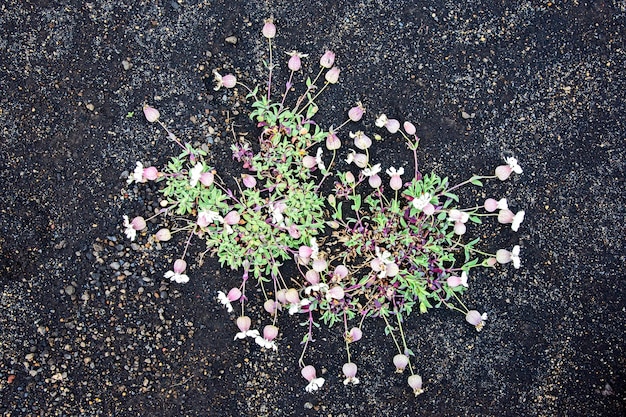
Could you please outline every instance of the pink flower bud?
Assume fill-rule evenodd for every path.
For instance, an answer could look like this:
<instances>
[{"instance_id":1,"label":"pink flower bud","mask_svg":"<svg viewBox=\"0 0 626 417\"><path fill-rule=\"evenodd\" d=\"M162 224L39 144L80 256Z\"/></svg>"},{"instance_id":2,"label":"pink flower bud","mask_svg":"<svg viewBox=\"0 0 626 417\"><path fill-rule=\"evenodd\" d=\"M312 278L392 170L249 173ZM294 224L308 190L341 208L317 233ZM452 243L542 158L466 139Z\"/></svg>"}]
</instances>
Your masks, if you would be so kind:
<instances>
[{"instance_id":1,"label":"pink flower bud","mask_svg":"<svg viewBox=\"0 0 626 417\"><path fill-rule=\"evenodd\" d=\"M273 22L273 19L269 19L265 20L264 25L262 29L262 35L267 38L270 39L274 38L276 34L276 28Z\"/></svg>"},{"instance_id":2,"label":"pink flower bud","mask_svg":"<svg viewBox=\"0 0 626 417\"><path fill-rule=\"evenodd\" d=\"M286 291L285 296L285 300L289 303L291 304L295 304L299 303L300 299L298 292L295 288L291 288Z\"/></svg>"},{"instance_id":3,"label":"pink flower bud","mask_svg":"<svg viewBox=\"0 0 626 417\"><path fill-rule=\"evenodd\" d=\"M316 371L314 367L310 365L308 365L301 369L301 375L309 382L316 378Z\"/></svg>"},{"instance_id":4,"label":"pink flower bud","mask_svg":"<svg viewBox=\"0 0 626 417\"><path fill-rule=\"evenodd\" d=\"M237 211L233 210L228 213L224 218L224 223L225 223L229 225L234 225L239 223L240 219L240 215Z\"/></svg>"},{"instance_id":5,"label":"pink flower bud","mask_svg":"<svg viewBox=\"0 0 626 417\"><path fill-rule=\"evenodd\" d=\"M143 177L144 179L152 181L157 179L158 177L158 171L156 167L148 167L143 170Z\"/></svg>"},{"instance_id":6,"label":"pink flower bud","mask_svg":"<svg viewBox=\"0 0 626 417\"><path fill-rule=\"evenodd\" d=\"M355 175L351 173L353 172L348 171L347 173L346 171L345 179L348 184L354 184L356 180L354 176Z\"/></svg>"},{"instance_id":7,"label":"pink flower bud","mask_svg":"<svg viewBox=\"0 0 626 417\"><path fill-rule=\"evenodd\" d=\"M181 274L185 271L187 264L183 259L178 259L174 262L174 266L173 269L176 274Z\"/></svg>"},{"instance_id":8,"label":"pink flower bud","mask_svg":"<svg viewBox=\"0 0 626 417\"><path fill-rule=\"evenodd\" d=\"M292 71L299 71L301 68L301 58L306 57L309 55L302 54L296 51L292 51L287 54L291 56L288 62L288 68Z\"/></svg>"},{"instance_id":9,"label":"pink flower bud","mask_svg":"<svg viewBox=\"0 0 626 417\"><path fill-rule=\"evenodd\" d=\"M301 246L300 247L298 253L301 258L310 258L312 254L313 251L311 247L309 246L303 245Z\"/></svg>"},{"instance_id":10,"label":"pink flower bud","mask_svg":"<svg viewBox=\"0 0 626 417\"><path fill-rule=\"evenodd\" d=\"M368 181L369 185L373 188L375 189L380 187L382 183L382 179L381 178L378 174L374 174L374 175L369 176Z\"/></svg>"},{"instance_id":11,"label":"pink flower bud","mask_svg":"<svg viewBox=\"0 0 626 417\"><path fill-rule=\"evenodd\" d=\"M146 222L144 218L140 216L134 218L133 219L130 224L131 224L132 228L137 231L140 231L146 228Z\"/></svg>"},{"instance_id":12,"label":"pink flower bud","mask_svg":"<svg viewBox=\"0 0 626 417\"><path fill-rule=\"evenodd\" d=\"M246 174L242 174L242 180L244 185L248 188L254 188L256 185L256 180L253 176Z\"/></svg>"},{"instance_id":13,"label":"pink flower bud","mask_svg":"<svg viewBox=\"0 0 626 417\"><path fill-rule=\"evenodd\" d=\"M306 155L305 157L304 155L302 162L304 167L310 169L316 166L317 166L317 162L314 156Z\"/></svg>"},{"instance_id":14,"label":"pink flower bud","mask_svg":"<svg viewBox=\"0 0 626 417\"><path fill-rule=\"evenodd\" d=\"M242 294L241 290L238 289L240 288L234 287L229 291L227 295L227 299L232 302L233 301L237 301L241 298Z\"/></svg>"},{"instance_id":15,"label":"pink flower bud","mask_svg":"<svg viewBox=\"0 0 626 417\"><path fill-rule=\"evenodd\" d=\"M251 319L247 316L241 316L237 318L236 322L237 326L241 332L246 332L250 329L251 325Z\"/></svg>"},{"instance_id":16,"label":"pink flower bud","mask_svg":"<svg viewBox=\"0 0 626 417\"><path fill-rule=\"evenodd\" d=\"M309 269L305 275L305 278L310 284L315 285L319 283L320 281L319 273L316 271L311 269L310 271Z\"/></svg>"},{"instance_id":17,"label":"pink flower bud","mask_svg":"<svg viewBox=\"0 0 626 417\"><path fill-rule=\"evenodd\" d=\"M414 135L416 132L416 128L411 122L405 121L403 125L405 132L409 135Z\"/></svg>"},{"instance_id":18,"label":"pink flower bud","mask_svg":"<svg viewBox=\"0 0 626 417\"><path fill-rule=\"evenodd\" d=\"M147 121L151 123L155 122L159 119L160 115L159 111L156 109L147 105L144 105L143 108L144 115Z\"/></svg>"},{"instance_id":19,"label":"pink flower bud","mask_svg":"<svg viewBox=\"0 0 626 417\"><path fill-rule=\"evenodd\" d=\"M343 288L340 286L333 286L335 287L329 289L327 293L327 295L333 299L335 299L340 300L344 298L345 294Z\"/></svg>"},{"instance_id":20,"label":"pink flower bud","mask_svg":"<svg viewBox=\"0 0 626 417\"><path fill-rule=\"evenodd\" d=\"M236 84L236 77L232 74L228 74L222 77L222 85L226 88L233 88Z\"/></svg>"},{"instance_id":21,"label":"pink flower bud","mask_svg":"<svg viewBox=\"0 0 626 417\"><path fill-rule=\"evenodd\" d=\"M274 340L277 336L279 331L278 327L277 327L273 325L266 325L263 330L263 338L269 341L270 341Z\"/></svg>"},{"instance_id":22,"label":"pink flower bud","mask_svg":"<svg viewBox=\"0 0 626 417\"><path fill-rule=\"evenodd\" d=\"M325 73L325 80L330 83L333 84L337 83L339 78L340 70L338 67L333 67Z\"/></svg>"},{"instance_id":23,"label":"pink flower bud","mask_svg":"<svg viewBox=\"0 0 626 417\"><path fill-rule=\"evenodd\" d=\"M398 354L393 357L393 362L396 368L396 372L401 373L402 373L408 364L409 362L409 357L403 354Z\"/></svg>"},{"instance_id":24,"label":"pink flower bud","mask_svg":"<svg viewBox=\"0 0 626 417\"><path fill-rule=\"evenodd\" d=\"M360 102L357 102L357 105L349 110L348 112L348 116L350 120L354 122L358 122L362 118L365 111L365 109Z\"/></svg>"},{"instance_id":25,"label":"pink flower bud","mask_svg":"<svg viewBox=\"0 0 626 417\"><path fill-rule=\"evenodd\" d=\"M409 386L413 389L413 391L416 396L422 393L423 393L422 384L422 380L421 376L417 375L412 375L408 377L408 382Z\"/></svg>"},{"instance_id":26,"label":"pink flower bud","mask_svg":"<svg viewBox=\"0 0 626 417\"><path fill-rule=\"evenodd\" d=\"M313 269L319 273L325 271L327 267L327 263L326 260L322 259L315 259L313 262Z\"/></svg>"},{"instance_id":27,"label":"pink flower bud","mask_svg":"<svg viewBox=\"0 0 626 417\"><path fill-rule=\"evenodd\" d=\"M204 186L209 187L213 184L214 180L214 174L211 172L205 172L203 173L202 173L199 180Z\"/></svg>"},{"instance_id":28,"label":"pink flower bud","mask_svg":"<svg viewBox=\"0 0 626 417\"><path fill-rule=\"evenodd\" d=\"M351 362L350 362L343 364L342 370L344 374L347 378L353 378L356 376L357 372L357 365Z\"/></svg>"},{"instance_id":29,"label":"pink flower bud","mask_svg":"<svg viewBox=\"0 0 626 417\"><path fill-rule=\"evenodd\" d=\"M171 233L169 229L163 228L159 230L158 230L155 235L155 239L158 241L164 241L162 242L169 241L171 238Z\"/></svg>"},{"instance_id":30,"label":"pink flower bud","mask_svg":"<svg viewBox=\"0 0 626 417\"><path fill-rule=\"evenodd\" d=\"M320 64L322 67L330 69L333 66L335 58L335 53L331 51L326 51L320 60Z\"/></svg>"},{"instance_id":31,"label":"pink flower bud","mask_svg":"<svg viewBox=\"0 0 626 417\"><path fill-rule=\"evenodd\" d=\"M400 126L400 124L398 120L394 119L389 119L385 125L385 126L389 132L393 134L397 132L399 130Z\"/></svg>"},{"instance_id":32,"label":"pink flower bud","mask_svg":"<svg viewBox=\"0 0 626 417\"><path fill-rule=\"evenodd\" d=\"M340 148L341 146L341 141L333 131L329 131L326 137L326 145L327 149L331 150L335 150Z\"/></svg>"},{"instance_id":33,"label":"pink flower bud","mask_svg":"<svg viewBox=\"0 0 626 417\"><path fill-rule=\"evenodd\" d=\"M278 308L278 302L274 300L268 299L270 300L266 300L264 304L264 308L270 315L274 315L276 312Z\"/></svg>"}]
</instances>

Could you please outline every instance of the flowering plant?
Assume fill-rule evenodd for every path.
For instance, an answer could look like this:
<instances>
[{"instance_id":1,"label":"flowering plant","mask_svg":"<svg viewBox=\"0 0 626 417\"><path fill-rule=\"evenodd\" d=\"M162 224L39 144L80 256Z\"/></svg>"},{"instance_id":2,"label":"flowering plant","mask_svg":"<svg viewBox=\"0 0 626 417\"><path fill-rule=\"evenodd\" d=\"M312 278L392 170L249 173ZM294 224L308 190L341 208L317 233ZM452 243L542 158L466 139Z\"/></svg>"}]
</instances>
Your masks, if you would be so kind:
<instances>
[{"instance_id":1,"label":"flowering plant","mask_svg":"<svg viewBox=\"0 0 626 417\"><path fill-rule=\"evenodd\" d=\"M278 350L279 312L304 315L305 332L299 364L309 392L322 388L324 380L304 358L319 321L330 327L339 322L346 345L347 360L342 369L346 385L360 383L349 346L362 338L362 323L367 318L383 319L386 331L398 350L392 361L398 373L409 368L408 384L416 395L422 393L422 381L410 359L414 354L407 344L403 324L413 312L426 313L430 308L443 306L461 313L480 332L488 315L466 307L461 299L477 269L512 262L515 268L520 268L520 246L490 254L477 248L480 239L464 240L469 225L490 216L518 231L525 211L511 212L506 199L489 199L474 207L462 207L455 190L466 185L482 186L485 178L505 180L513 173L523 173L515 158L509 158L490 176L474 176L454 186L446 178L420 172L417 153L419 141L414 124L379 115L374 124L390 134L402 135L413 157L413 170L409 176L403 167L383 167L371 160L370 151L373 141L362 130L344 132L345 126L358 124L366 110L360 102L348 111L348 118L337 127L325 130L313 120L318 110L316 100L327 87L338 82L339 72L333 51L326 51L320 59L317 76L305 79L302 93L289 100L295 89L293 81L307 55L295 51L288 53L289 79L278 100L273 99L273 43L277 27L268 19L261 30L269 45L268 80L266 88L244 86L233 74L221 75L215 70L216 89L244 87L252 109L249 115L259 129L258 143L234 142L231 147L233 157L243 168L234 188L229 188L206 158L208 153L180 140L161 122L158 110L147 105L143 107L147 121L160 124L182 151L161 170L138 163L128 182L164 182L160 214L185 218L177 230L159 229L153 238L167 242L175 232L188 232L184 252L164 276L180 284L188 281L185 258L192 238L198 237L206 242L206 252L217 257L222 266L243 271L241 283L227 292L218 291L217 297L230 314L235 311L231 303L240 302L235 340L250 338L264 349ZM252 328L252 319L246 315L247 293L251 278L262 291L269 319L262 332ZM125 234L132 240L147 227L145 219L124 217ZM355 148L344 153L345 164L338 161L344 140L350 140ZM285 267L298 272L296 277L285 277ZM383 182L383 172L390 178Z\"/></svg>"}]
</instances>

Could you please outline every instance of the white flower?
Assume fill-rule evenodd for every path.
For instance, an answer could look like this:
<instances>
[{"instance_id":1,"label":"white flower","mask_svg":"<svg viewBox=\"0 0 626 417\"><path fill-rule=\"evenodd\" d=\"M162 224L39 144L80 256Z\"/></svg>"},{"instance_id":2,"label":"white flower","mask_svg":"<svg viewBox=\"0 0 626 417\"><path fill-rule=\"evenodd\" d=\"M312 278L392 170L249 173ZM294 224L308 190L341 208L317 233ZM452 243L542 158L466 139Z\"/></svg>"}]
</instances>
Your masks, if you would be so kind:
<instances>
[{"instance_id":1,"label":"white flower","mask_svg":"<svg viewBox=\"0 0 626 417\"><path fill-rule=\"evenodd\" d=\"M136 163L136 167L132 175L129 175L129 179L128 177L127 182L130 185L133 181L138 183L145 182L146 182L144 178L143 177L144 168L142 163L138 161Z\"/></svg>"},{"instance_id":2,"label":"white flower","mask_svg":"<svg viewBox=\"0 0 626 417\"><path fill-rule=\"evenodd\" d=\"M376 126L380 128L384 127L388 120L387 116L384 114L382 114L376 119L375 124Z\"/></svg>"},{"instance_id":3,"label":"white flower","mask_svg":"<svg viewBox=\"0 0 626 417\"><path fill-rule=\"evenodd\" d=\"M391 167L386 170L387 175L392 176L402 176L404 173L404 169L405 168L401 167L397 170L396 171L395 167Z\"/></svg>"},{"instance_id":4,"label":"white flower","mask_svg":"<svg viewBox=\"0 0 626 417\"><path fill-rule=\"evenodd\" d=\"M132 241L136 238L136 234L137 232L130 223L127 215L124 215L123 218L124 220L123 225L125 228L125 233L128 239Z\"/></svg>"},{"instance_id":5,"label":"white flower","mask_svg":"<svg viewBox=\"0 0 626 417\"><path fill-rule=\"evenodd\" d=\"M356 153L355 151L351 149L347 156L347 157L345 160L347 164L351 164L354 160L355 155Z\"/></svg>"},{"instance_id":6,"label":"white flower","mask_svg":"<svg viewBox=\"0 0 626 417\"><path fill-rule=\"evenodd\" d=\"M521 265L520 252L520 247L519 245L515 245L512 250L511 253L511 260L515 269L519 269Z\"/></svg>"},{"instance_id":7,"label":"white flower","mask_svg":"<svg viewBox=\"0 0 626 417\"><path fill-rule=\"evenodd\" d=\"M512 157L505 158L505 160L507 164L515 173L520 174L524 171L522 169L518 164L518 162L516 158Z\"/></svg>"},{"instance_id":8,"label":"white flower","mask_svg":"<svg viewBox=\"0 0 626 417\"><path fill-rule=\"evenodd\" d=\"M178 273L170 270L165 273L164 277L176 282L177 283L181 284L183 283L187 283L189 280L189 276L183 273Z\"/></svg>"},{"instance_id":9,"label":"white flower","mask_svg":"<svg viewBox=\"0 0 626 417\"><path fill-rule=\"evenodd\" d=\"M233 308L230 301L224 292L220 291L218 291L218 300L221 304L225 306L228 312L231 313L233 312Z\"/></svg>"},{"instance_id":10,"label":"white flower","mask_svg":"<svg viewBox=\"0 0 626 417\"><path fill-rule=\"evenodd\" d=\"M219 215L219 213L209 210L203 210L198 215L197 224L201 227L205 227L212 223L216 221L223 222L223 217Z\"/></svg>"},{"instance_id":11,"label":"white flower","mask_svg":"<svg viewBox=\"0 0 626 417\"><path fill-rule=\"evenodd\" d=\"M422 210L429 204L432 197L429 193L424 193L426 194L422 194L419 198L412 199L412 203L415 208L419 210Z\"/></svg>"},{"instance_id":12,"label":"white flower","mask_svg":"<svg viewBox=\"0 0 626 417\"><path fill-rule=\"evenodd\" d=\"M513 231L517 232L520 226L524 219L525 215L525 211L518 211L514 216L511 227Z\"/></svg>"},{"instance_id":13,"label":"white flower","mask_svg":"<svg viewBox=\"0 0 626 417\"><path fill-rule=\"evenodd\" d=\"M460 279L460 284L465 287L468 288L468 276L466 272L467 271L462 271L462 273Z\"/></svg>"},{"instance_id":14,"label":"white flower","mask_svg":"<svg viewBox=\"0 0 626 417\"><path fill-rule=\"evenodd\" d=\"M311 292L317 292L326 293L328 290L328 285L324 283L320 283L305 287L304 291L306 295L310 295Z\"/></svg>"},{"instance_id":15,"label":"white flower","mask_svg":"<svg viewBox=\"0 0 626 417\"><path fill-rule=\"evenodd\" d=\"M305 388L306 391L310 393L317 390L322 387L325 381L325 379L321 377L317 378L315 378L311 380L307 386Z\"/></svg>"},{"instance_id":16,"label":"white flower","mask_svg":"<svg viewBox=\"0 0 626 417\"><path fill-rule=\"evenodd\" d=\"M194 188L200 179L202 172L203 168L204 168L202 163L197 163L194 167L190 172L190 186Z\"/></svg>"},{"instance_id":17,"label":"white flower","mask_svg":"<svg viewBox=\"0 0 626 417\"><path fill-rule=\"evenodd\" d=\"M308 306L311 302L307 299L303 299L297 303L290 304L289 313L291 315L302 312L302 307Z\"/></svg>"},{"instance_id":18,"label":"white flower","mask_svg":"<svg viewBox=\"0 0 626 417\"><path fill-rule=\"evenodd\" d=\"M377 175L380 171L381 173L381 165L380 163L371 167L363 169L363 175L367 177L372 177L370 176Z\"/></svg>"},{"instance_id":19,"label":"white flower","mask_svg":"<svg viewBox=\"0 0 626 417\"><path fill-rule=\"evenodd\" d=\"M259 336L255 337L255 342L260 346L264 348L271 349L275 351L277 351L277 346L274 340L271 341L264 338L259 335Z\"/></svg>"},{"instance_id":20,"label":"white flower","mask_svg":"<svg viewBox=\"0 0 626 417\"><path fill-rule=\"evenodd\" d=\"M322 171L325 171L326 169L325 165L322 159L322 154L323 152L321 147L317 149L317 150L315 159L319 169Z\"/></svg>"},{"instance_id":21,"label":"white flower","mask_svg":"<svg viewBox=\"0 0 626 417\"><path fill-rule=\"evenodd\" d=\"M496 209L501 210L503 210L508 209L508 205L507 200L506 198L501 198L497 203Z\"/></svg>"},{"instance_id":22,"label":"white flower","mask_svg":"<svg viewBox=\"0 0 626 417\"><path fill-rule=\"evenodd\" d=\"M244 339L247 337L254 338L256 341L256 338L260 336L260 334L258 330L255 329L253 330L242 331L235 334L234 340L240 339Z\"/></svg>"},{"instance_id":23,"label":"white flower","mask_svg":"<svg viewBox=\"0 0 626 417\"><path fill-rule=\"evenodd\" d=\"M318 259L319 255L319 247L316 241L316 239L317 238L313 237L311 238L310 239L310 247L312 252L311 253L310 258L314 260Z\"/></svg>"}]
</instances>

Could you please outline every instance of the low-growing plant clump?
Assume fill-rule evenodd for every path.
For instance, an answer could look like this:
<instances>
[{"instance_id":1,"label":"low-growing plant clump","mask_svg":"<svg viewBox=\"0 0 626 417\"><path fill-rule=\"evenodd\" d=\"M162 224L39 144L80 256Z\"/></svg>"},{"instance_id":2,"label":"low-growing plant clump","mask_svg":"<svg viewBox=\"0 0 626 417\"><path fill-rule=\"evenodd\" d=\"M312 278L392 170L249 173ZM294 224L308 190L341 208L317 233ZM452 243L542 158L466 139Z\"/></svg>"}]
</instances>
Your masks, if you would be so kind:
<instances>
[{"instance_id":1,"label":"low-growing plant clump","mask_svg":"<svg viewBox=\"0 0 626 417\"><path fill-rule=\"evenodd\" d=\"M160 119L159 111L147 105L143 108L147 121L159 124L182 151L162 169L137 163L128 183L161 182L160 215L176 217L178 228L157 230L151 238L166 242L176 233L187 233L185 249L164 276L178 283L187 283L187 251L193 239L200 238L207 244L204 253L216 256L222 266L242 272L241 284L216 296L230 313L237 311L235 339L251 339L263 348L277 351L281 312L302 315L304 328L299 365L309 393L324 386L307 356L307 348L320 324L340 331L345 339L346 361L343 366L344 384L358 384L357 363L349 348L362 337L362 323L367 318L380 318L397 351L391 361L398 373L408 369L408 384L416 395L424 390L403 326L410 315L441 306L460 312L480 332L488 316L465 306L461 299L477 269L512 262L515 268L520 268L520 246L488 253L477 248L481 239L466 240L467 225L491 216L517 231L524 218L524 211L511 212L506 199L490 199L470 207L462 206L455 191L465 185L482 186L485 179L496 178L506 180L511 174L523 171L512 156L490 176L473 175L467 180L452 186L448 178L420 171L418 163L419 140L415 125L379 115L374 124L386 134L401 135L412 155L413 170L405 173L404 160L385 168L371 159L372 138L356 128L366 109L358 102L338 127L324 129L315 120L318 96L338 81L340 73L333 51L326 51L319 60L320 71L312 78L306 77L302 86L294 82L307 55L294 51L288 54L289 81L276 99L272 77L276 64L272 40L277 32L272 20L265 21L262 32L269 45L267 86L250 88L239 82L233 74L222 75L215 70L216 89L240 86L246 90L251 109L249 116L258 128L257 143L238 141L231 146L233 158L243 167L235 188L228 188L217 167L207 163L207 153L178 138ZM253 327L246 310L251 285L261 288L267 317L262 332ZM145 218L123 216L126 235L132 240L148 227ZM341 156L349 168L339 171L337 161ZM297 276L286 276L285 267L298 272ZM349 151L340 151L346 142L350 143ZM371 136L382 141L382 133Z\"/></svg>"}]
</instances>

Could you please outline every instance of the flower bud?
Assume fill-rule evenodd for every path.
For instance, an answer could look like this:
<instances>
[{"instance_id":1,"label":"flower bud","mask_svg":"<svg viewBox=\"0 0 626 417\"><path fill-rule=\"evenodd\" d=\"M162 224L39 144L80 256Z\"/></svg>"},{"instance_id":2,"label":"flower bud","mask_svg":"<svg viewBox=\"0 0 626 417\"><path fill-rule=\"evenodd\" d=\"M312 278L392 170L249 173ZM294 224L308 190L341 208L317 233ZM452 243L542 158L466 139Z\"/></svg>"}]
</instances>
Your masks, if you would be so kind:
<instances>
[{"instance_id":1,"label":"flower bud","mask_svg":"<svg viewBox=\"0 0 626 417\"><path fill-rule=\"evenodd\" d=\"M159 230L158 230L155 235L155 239L158 241L164 241L162 242L169 241L171 238L171 233L169 229L163 228Z\"/></svg>"},{"instance_id":2,"label":"flower bud","mask_svg":"<svg viewBox=\"0 0 626 417\"><path fill-rule=\"evenodd\" d=\"M353 173L349 171L347 173L346 171L345 179L348 184L354 184L356 180Z\"/></svg>"},{"instance_id":3,"label":"flower bud","mask_svg":"<svg viewBox=\"0 0 626 417\"><path fill-rule=\"evenodd\" d=\"M337 135L332 131L329 131L326 137L326 145L327 149L331 150L335 150L340 148L341 146L341 142Z\"/></svg>"},{"instance_id":4,"label":"flower bud","mask_svg":"<svg viewBox=\"0 0 626 417\"><path fill-rule=\"evenodd\" d=\"M244 185L248 188L254 188L256 185L256 180L253 176L246 174L242 174L242 180Z\"/></svg>"},{"instance_id":5,"label":"flower bud","mask_svg":"<svg viewBox=\"0 0 626 417\"><path fill-rule=\"evenodd\" d=\"M135 217L131 222L131 225L134 230L139 231L140 231L146 228L146 222L144 218L140 216L137 216L139 217Z\"/></svg>"},{"instance_id":6,"label":"flower bud","mask_svg":"<svg viewBox=\"0 0 626 417\"><path fill-rule=\"evenodd\" d=\"M338 82L339 75L341 70L337 67L333 67L328 71L326 72L325 77L326 81L332 84L334 84Z\"/></svg>"},{"instance_id":7,"label":"flower bud","mask_svg":"<svg viewBox=\"0 0 626 417\"><path fill-rule=\"evenodd\" d=\"M422 393L423 393L422 384L422 380L421 376L417 375L411 375L408 379L408 383L411 388L412 388L414 393L416 396Z\"/></svg>"},{"instance_id":8,"label":"flower bud","mask_svg":"<svg viewBox=\"0 0 626 417\"><path fill-rule=\"evenodd\" d=\"M358 122L362 117L365 111L365 109L360 102L357 102L357 105L349 110L348 112L348 116L350 120L354 122Z\"/></svg>"},{"instance_id":9,"label":"flower bud","mask_svg":"<svg viewBox=\"0 0 626 417\"><path fill-rule=\"evenodd\" d=\"M183 259L178 259L174 262L174 266L173 269L176 274L181 274L185 271L187 264Z\"/></svg>"},{"instance_id":10,"label":"flower bud","mask_svg":"<svg viewBox=\"0 0 626 417\"><path fill-rule=\"evenodd\" d=\"M264 25L262 29L262 35L267 38L270 39L274 38L276 34L276 28L273 22L273 19L269 19L265 20Z\"/></svg>"},{"instance_id":11,"label":"flower bud","mask_svg":"<svg viewBox=\"0 0 626 417\"><path fill-rule=\"evenodd\" d=\"M331 51L327 50L321 58L320 60L320 64L322 67L330 69L333 66L335 58L335 53Z\"/></svg>"},{"instance_id":12,"label":"flower bud","mask_svg":"<svg viewBox=\"0 0 626 417\"><path fill-rule=\"evenodd\" d=\"M228 224L229 225L234 225L239 223L240 219L240 215L237 211L233 210L232 209L224 218L224 223Z\"/></svg>"},{"instance_id":13,"label":"flower bud","mask_svg":"<svg viewBox=\"0 0 626 417\"><path fill-rule=\"evenodd\" d=\"M200 175L199 181L204 185L204 186L209 187L213 184L214 180L214 174L211 172L205 172Z\"/></svg>"},{"instance_id":14,"label":"flower bud","mask_svg":"<svg viewBox=\"0 0 626 417\"><path fill-rule=\"evenodd\" d=\"M403 125L405 132L409 135L414 135L416 132L416 128L411 122L405 121Z\"/></svg>"},{"instance_id":15,"label":"flower bud","mask_svg":"<svg viewBox=\"0 0 626 417\"><path fill-rule=\"evenodd\" d=\"M155 122L159 119L160 115L159 111L156 109L147 105L144 105L143 108L144 115L147 121L151 123Z\"/></svg>"},{"instance_id":16,"label":"flower bud","mask_svg":"<svg viewBox=\"0 0 626 417\"><path fill-rule=\"evenodd\" d=\"M403 354L398 354L393 357L393 362L396 368L396 372L398 373L402 373L408 364L409 362L409 357Z\"/></svg>"},{"instance_id":17,"label":"flower bud","mask_svg":"<svg viewBox=\"0 0 626 417\"><path fill-rule=\"evenodd\" d=\"M236 77L232 74L228 74L222 77L222 85L226 88L233 88L236 84Z\"/></svg>"}]
</instances>

